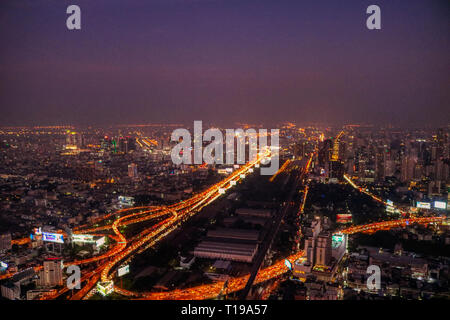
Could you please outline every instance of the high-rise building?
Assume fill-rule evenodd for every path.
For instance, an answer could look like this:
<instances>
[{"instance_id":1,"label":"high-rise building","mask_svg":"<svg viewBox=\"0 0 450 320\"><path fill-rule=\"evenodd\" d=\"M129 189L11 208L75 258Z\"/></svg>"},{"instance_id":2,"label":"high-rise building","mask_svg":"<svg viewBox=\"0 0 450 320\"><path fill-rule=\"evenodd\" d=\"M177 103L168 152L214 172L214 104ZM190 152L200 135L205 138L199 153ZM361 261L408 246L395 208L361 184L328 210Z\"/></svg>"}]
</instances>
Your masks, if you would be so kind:
<instances>
[{"instance_id":1,"label":"high-rise building","mask_svg":"<svg viewBox=\"0 0 450 320\"><path fill-rule=\"evenodd\" d=\"M84 142L83 135L79 133L73 131L67 130L66 137L66 148L71 148L75 147L80 148L84 146Z\"/></svg>"},{"instance_id":2,"label":"high-rise building","mask_svg":"<svg viewBox=\"0 0 450 320\"><path fill-rule=\"evenodd\" d=\"M60 260L50 260L48 261L44 261L43 268L39 273L38 285L41 286L48 287L59 286L63 284L63 276L62 272L63 268L62 261Z\"/></svg>"},{"instance_id":3,"label":"high-rise building","mask_svg":"<svg viewBox=\"0 0 450 320\"><path fill-rule=\"evenodd\" d=\"M129 149L128 144L128 140L124 137L120 136L118 142L119 151L124 153L128 153Z\"/></svg>"},{"instance_id":4,"label":"high-rise building","mask_svg":"<svg viewBox=\"0 0 450 320\"><path fill-rule=\"evenodd\" d=\"M136 150L136 142L135 138L129 137L127 137L128 145L128 151L132 150Z\"/></svg>"},{"instance_id":5,"label":"high-rise building","mask_svg":"<svg viewBox=\"0 0 450 320\"><path fill-rule=\"evenodd\" d=\"M396 165L394 160L387 160L385 161L384 172L384 176L387 177L394 176L396 168Z\"/></svg>"},{"instance_id":6,"label":"high-rise building","mask_svg":"<svg viewBox=\"0 0 450 320\"><path fill-rule=\"evenodd\" d=\"M375 158L375 177L376 181L384 181L385 175L385 168L386 154L383 147L379 147L376 149Z\"/></svg>"},{"instance_id":7,"label":"high-rise building","mask_svg":"<svg viewBox=\"0 0 450 320\"><path fill-rule=\"evenodd\" d=\"M332 238L330 233L322 233L317 237L316 244L315 265L325 266L329 266L332 256Z\"/></svg>"},{"instance_id":8,"label":"high-rise building","mask_svg":"<svg viewBox=\"0 0 450 320\"><path fill-rule=\"evenodd\" d=\"M1 296L6 299L11 300L20 300L20 295L21 291L20 288L20 284L16 283L8 282L1 285Z\"/></svg>"},{"instance_id":9,"label":"high-rise building","mask_svg":"<svg viewBox=\"0 0 450 320\"><path fill-rule=\"evenodd\" d=\"M305 241L304 249L307 260L311 265L314 265L316 258L315 259L316 251L316 240L321 231L321 223L320 219L316 219L312 221L311 226L305 229L305 233L307 237Z\"/></svg>"},{"instance_id":10,"label":"high-rise building","mask_svg":"<svg viewBox=\"0 0 450 320\"><path fill-rule=\"evenodd\" d=\"M111 148L112 143L110 138L108 136L104 136L104 138L101 138L100 141L101 150L106 151L106 150L110 150Z\"/></svg>"},{"instance_id":11,"label":"high-rise building","mask_svg":"<svg viewBox=\"0 0 450 320\"><path fill-rule=\"evenodd\" d=\"M330 161L331 159L332 153L333 143L331 139L326 139L320 145L318 154L319 166L324 167L326 163Z\"/></svg>"},{"instance_id":12,"label":"high-rise building","mask_svg":"<svg viewBox=\"0 0 450 320\"><path fill-rule=\"evenodd\" d=\"M449 156L449 151L448 134L441 127L438 131L437 136L437 158L448 158Z\"/></svg>"},{"instance_id":13,"label":"high-rise building","mask_svg":"<svg viewBox=\"0 0 450 320\"><path fill-rule=\"evenodd\" d=\"M333 147L332 151L331 160L335 161L339 160L339 148L340 144L338 139L335 139L333 142Z\"/></svg>"}]
</instances>

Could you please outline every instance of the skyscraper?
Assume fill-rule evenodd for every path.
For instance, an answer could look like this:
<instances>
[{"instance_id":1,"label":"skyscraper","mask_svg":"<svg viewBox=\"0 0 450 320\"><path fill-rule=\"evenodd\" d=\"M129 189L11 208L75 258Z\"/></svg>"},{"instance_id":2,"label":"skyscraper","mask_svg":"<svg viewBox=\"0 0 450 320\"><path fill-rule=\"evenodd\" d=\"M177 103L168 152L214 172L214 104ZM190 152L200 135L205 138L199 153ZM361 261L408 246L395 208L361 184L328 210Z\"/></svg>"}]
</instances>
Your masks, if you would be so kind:
<instances>
[{"instance_id":1,"label":"skyscraper","mask_svg":"<svg viewBox=\"0 0 450 320\"><path fill-rule=\"evenodd\" d=\"M132 162L129 166L128 164L128 176L131 178L137 178L138 176L137 165L133 163Z\"/></svg>"},{"instance_id":2,"label":"skyscraper","mask_svg":"<svg viewBox=\"0 0 450 320\"><path fill-rule=\"evenodd\" d=\"M38 285L41 286L48 287L59 286L63 284L62 271L62 260L50 260L48 261L44 261L43 268L39 273Z\"/></svg>"}]
</instances>

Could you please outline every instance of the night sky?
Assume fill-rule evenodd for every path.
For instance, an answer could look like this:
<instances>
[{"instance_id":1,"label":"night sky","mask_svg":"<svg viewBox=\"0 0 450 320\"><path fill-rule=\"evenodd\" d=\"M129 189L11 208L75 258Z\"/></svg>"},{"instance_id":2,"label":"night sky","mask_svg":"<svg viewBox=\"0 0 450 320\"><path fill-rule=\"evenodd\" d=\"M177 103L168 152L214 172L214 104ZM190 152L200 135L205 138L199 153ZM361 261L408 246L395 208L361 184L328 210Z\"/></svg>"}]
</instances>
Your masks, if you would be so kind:
<instances>
[{"instance_id":1,"label":"night sky","mask_svg":"<svg viewBox=\"0 0 450 320\"><path fill-rule=\"evenodd\" d=\"M237 121L254 123L259 122L295 121L300 123L319 122L334 125L360 122L409 126L441 126L450 123L450 62L450 1L430 0L312 1L252 0L0 0L0 126L74 124L192 123L193 119L225 124ZM79 32L66 29L66 7L74 3L81 7L82 28ZM372 4L380 5L382 29L371 31L366 28L366 8Z\"/></svg>"}]
</instances>

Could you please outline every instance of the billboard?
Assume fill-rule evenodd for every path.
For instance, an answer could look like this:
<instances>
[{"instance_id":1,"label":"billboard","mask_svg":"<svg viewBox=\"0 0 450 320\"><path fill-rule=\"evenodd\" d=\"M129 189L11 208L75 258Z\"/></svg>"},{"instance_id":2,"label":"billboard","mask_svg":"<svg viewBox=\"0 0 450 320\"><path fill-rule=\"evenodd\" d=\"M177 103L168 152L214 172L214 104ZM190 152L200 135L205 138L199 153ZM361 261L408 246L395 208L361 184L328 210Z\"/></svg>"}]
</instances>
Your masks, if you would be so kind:
<instances>
[{"instance_id":1,"label":"billboard","mask_svg":"<svg viewBox=\"0 0 450 320\"><path fill-rule=\"evenodd\" d=\"M431 204L428 202L423 202L417 201L416 206L418 208L427 209L431 209Z\"/></svg>"},{"instance_id":2,"label":"billboard","mask_svg":"<svg viewBox=\"0 0 450 320\"><path fill-rule=\"evenodd\" d=\"M119 202L122 206L129 206L131 207L135 205L134 197L123 196L119 196L118 198Z\"/></svg>"},{"instance_id":3,"label":"billboard","mask_svg":"<svg viewBox=\"0 0 450 320\"><path fill-rule=\"evenodd\" d=\"M447 203L443 201L434 201L434 208L446 210L447 208Z\"/></svg>"},{"instance_id":4,"label":"billboard","mask_svg":"<svg viewBox=\"0 0 450 320\"><path fill-rule=\"evenodd\" d=\"M72 240L73 242L90 243L94 243L94 236L92 235L91 235L76 234L72 235Z\"/></svg>"},{"instance_id":5,"label":"billboard","mask_svg":"<svg viewBox=\"0 0 450 320\"><path fill-rule=\"evenodd\" d=\"M118 268L118 277L120 277L124 275L129 273L130 271L129 265L123 265Z\"/></svg>"},{"instance_id":6,"label":"billboard","mask_svg":"<svg viewBox=\"0 0 450 320\"><path fill-rule=\"evenodd\" d=\"M63 244L64 242L63 235L61 234L54 233L42 232L43 240L44 241L58 243Z\"/></svg>"}]
</instances>

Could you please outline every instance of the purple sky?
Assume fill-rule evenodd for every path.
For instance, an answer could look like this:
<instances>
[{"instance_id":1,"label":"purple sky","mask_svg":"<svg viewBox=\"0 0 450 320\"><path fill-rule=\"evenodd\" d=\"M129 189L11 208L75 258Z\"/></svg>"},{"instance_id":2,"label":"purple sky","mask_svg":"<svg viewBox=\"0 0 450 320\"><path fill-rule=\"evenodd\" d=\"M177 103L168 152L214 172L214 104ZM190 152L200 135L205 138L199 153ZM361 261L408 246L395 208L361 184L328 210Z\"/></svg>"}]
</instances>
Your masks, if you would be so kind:
<instances>
[{"instance_id":1,"label":"purple sky","mask_svg":"<svg viewBox=\"0 0 450 320\"><path fill-rule=\"evenodd\" d=\"M0 5L0 100L1 110L0 125L95 124L210 121L224 124L236 121L259 122L283 121L318 122L337 124L360 122L385 124L442 126L450 122L449 102L450 2L446 0L400 0L378 1L350 0L340 1L224 0L1 0ZM82 31L69 31L66 27L66 7L71 4L80 5L82 12ZM371 3L381 6L382 30L370 31L365 27L366 9Z\"/></svg>"}]
</instances>

